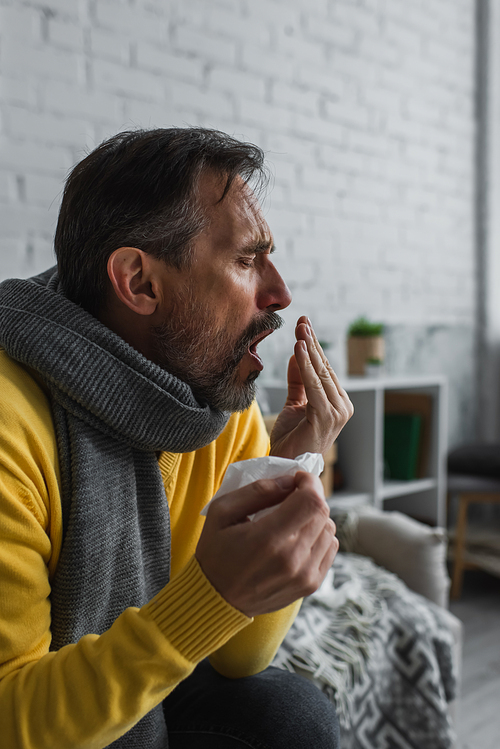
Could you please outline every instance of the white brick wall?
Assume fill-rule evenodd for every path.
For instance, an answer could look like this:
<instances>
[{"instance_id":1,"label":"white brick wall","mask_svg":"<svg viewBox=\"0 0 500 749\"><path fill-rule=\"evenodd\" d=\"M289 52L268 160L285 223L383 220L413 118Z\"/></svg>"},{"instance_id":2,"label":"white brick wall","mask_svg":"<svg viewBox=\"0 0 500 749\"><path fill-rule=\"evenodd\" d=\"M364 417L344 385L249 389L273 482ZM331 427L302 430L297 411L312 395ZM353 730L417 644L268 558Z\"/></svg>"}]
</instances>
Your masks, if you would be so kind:
<instances>
[{"instance_id":1,"label":"white brick wall","mask_svg":"<svg viewBox=\"0 0 500 749\"><path fill-rule=\"evenodd\" d=\"M343 368L343 334L349 320L362 313L394 325L474 325L473 174L474 0L98 0L0 0L0 278L41 271L50 260L50 245L63 181L68 168L105 137L124 128L200 124L221 128L263 146L273 166L275 189L265 202L269 221L276 234L277 263L293 289L295 303L285 317L289 322L304 311L311 316L323 338L333 341L333 359ZM291 344L291 325L273 344L275 360Z\"/></svg>"}]
</instances>

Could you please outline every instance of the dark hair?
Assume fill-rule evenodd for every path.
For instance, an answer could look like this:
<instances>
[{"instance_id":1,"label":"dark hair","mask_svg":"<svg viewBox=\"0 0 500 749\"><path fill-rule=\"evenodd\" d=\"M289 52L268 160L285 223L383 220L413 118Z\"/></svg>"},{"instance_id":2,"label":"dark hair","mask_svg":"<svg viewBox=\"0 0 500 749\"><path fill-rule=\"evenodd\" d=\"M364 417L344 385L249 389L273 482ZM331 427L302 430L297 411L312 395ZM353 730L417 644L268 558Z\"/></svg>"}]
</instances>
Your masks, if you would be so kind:
<instances>
[{"instance_id":1,"label":"dark hair","mask_svg":"<svg viewBox=\"0 0 500 749\"><path fill-rule=\"evenodd\" d=\"M267 182L263 151L257 146L239 141L219 131L201 128L173 128L122 132L107 140L74 167L65 186L54 241L61 284L68 298L95 315L105 302L109 287L106 265L110 254L120 246L134 246L178 268L189 266L191 243L208 222L197 196L198 179L203 172L212 171L226 180L221 200L225 197L235 177L239 175L247 182L256 178L260 187Z\"/></svg>"}]
</instances>

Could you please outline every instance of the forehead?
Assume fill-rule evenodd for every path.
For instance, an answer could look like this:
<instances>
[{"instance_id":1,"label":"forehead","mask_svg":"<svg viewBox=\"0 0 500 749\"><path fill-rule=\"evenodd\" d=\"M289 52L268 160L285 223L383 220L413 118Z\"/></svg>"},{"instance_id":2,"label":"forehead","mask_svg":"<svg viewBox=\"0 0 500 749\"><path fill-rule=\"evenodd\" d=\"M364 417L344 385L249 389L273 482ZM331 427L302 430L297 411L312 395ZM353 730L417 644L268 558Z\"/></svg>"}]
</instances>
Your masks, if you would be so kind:
<instances>
[{"instance_id":1,"label":"forehead","mask_svg":"<svg viewBox=\"0 0 500 749\"><path fill-rule=\"evenodd\" d=\"M221 200L226 180L211 174L206 174L200 179L199 190L199 196L209 218L209 224L204 232L206 239L210 238L218 243L221 248L248 243L272 243L272 235L269 227L263 215L261 207L255 193L239 176L235 178L226 196Z\"/></svg>"}]
</instances>

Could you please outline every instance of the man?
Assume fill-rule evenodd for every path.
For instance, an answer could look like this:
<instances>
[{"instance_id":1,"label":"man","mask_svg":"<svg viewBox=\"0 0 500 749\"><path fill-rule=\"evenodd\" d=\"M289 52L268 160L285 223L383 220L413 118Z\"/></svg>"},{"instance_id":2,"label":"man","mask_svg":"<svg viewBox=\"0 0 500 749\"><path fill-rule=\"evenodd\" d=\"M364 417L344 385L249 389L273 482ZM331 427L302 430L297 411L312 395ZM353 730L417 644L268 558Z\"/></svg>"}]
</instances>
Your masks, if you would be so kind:
<instances>
[{"instance_id":1,"label":"man","mask_svg":"<svg viewBox=\"0 0 500 749\"><path fill-rule=\"evenodd\" d=\"M258 481L213 502L205 522L199 513L215 493L230 462L266 455L269 445L254 398L254 382L262 368L257 344L281 324L277 311L290 303L290 293L271 261L274 240L248 181L264 175L261 150L204 128L124 132L104 143L73 169L65 189L55 239L58 269L30 280L9 280L0 286L0 390L3 397L0 436L0 574L3 586L0 613L0 708L3 746L13 749L89 747L226 747L337 746L337 727L333 709L320 692L304 679L267 667L298 610L301 597L316 590L331 565L338 547L318 478L300 471L294 478ZM353 410L322 352L307 318L298 320L297 341L289 367L289 397L272 433L270 454L290 458L305 452L326 452ZM247 516L276 504L276 510L252 523Z\"/></svg>"}]
</instances>

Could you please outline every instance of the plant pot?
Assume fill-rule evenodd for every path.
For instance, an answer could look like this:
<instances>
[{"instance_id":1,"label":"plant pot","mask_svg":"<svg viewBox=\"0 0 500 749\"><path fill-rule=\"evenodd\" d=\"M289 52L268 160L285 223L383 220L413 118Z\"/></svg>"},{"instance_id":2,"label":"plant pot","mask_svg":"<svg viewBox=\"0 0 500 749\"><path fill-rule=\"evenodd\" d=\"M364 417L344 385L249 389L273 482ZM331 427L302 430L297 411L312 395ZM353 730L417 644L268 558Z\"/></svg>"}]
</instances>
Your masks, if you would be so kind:
<instances>
[{"instance_id":1,"label":"plant pot","mask_svg":"<svg viewBox=\"0 0 500 749\"><path fill-rule=\"evenodd\" d=\"M348 374L365 376L365 372L366 362L370 359L375 359L384 360L385 350L384 340L383 336L350 336L348 339Z\"/></svg>"}]
</instances>

